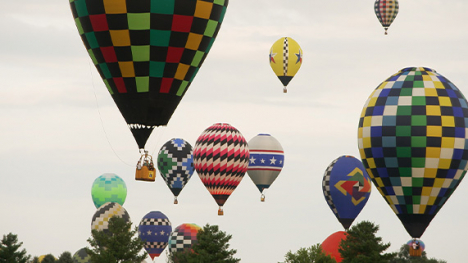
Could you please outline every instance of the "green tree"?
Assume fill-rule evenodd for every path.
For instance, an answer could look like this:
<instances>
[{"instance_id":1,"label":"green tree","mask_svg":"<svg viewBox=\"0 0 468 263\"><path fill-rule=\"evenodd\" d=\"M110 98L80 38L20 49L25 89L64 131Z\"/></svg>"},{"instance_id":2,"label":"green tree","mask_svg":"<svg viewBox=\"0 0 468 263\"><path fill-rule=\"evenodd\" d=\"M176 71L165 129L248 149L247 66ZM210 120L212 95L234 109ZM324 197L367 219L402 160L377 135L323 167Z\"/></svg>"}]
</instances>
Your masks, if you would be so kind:
<instances>
[{"instance_id":1,"label":"green tree","mask_svg":"<svg viewBox=\"0 0 468 263\"><path fill-rule=\"evenodd\" d=\"M136 226L133 231L131 228L132 222L127 222L123 219L119 217L110 217L108 224L108 234L102 231L92 230L92 237L87 240L93 249L85 248L93 263L127 263L142 262L147 256L146 252L140 253L144 247L144 243L137 235L138 230Z\"/></svg>"},{"instance_id":2,"label":"green tree","mask_svg":"<svg viewBox=\"0 0 468 263\"><path fill-rule=\"evenodd\" d=\"M4 235L2 240L0 244L0 263L25 263L29 261L30 257L25 249L19 250L23 243L18 241L17 235L10 233L8 235Z\"/></svg>"},{"instance_id":3,"label":"green tree","mask_svg":"<svg viewBox=\"0 0 468 263\"><path fill-rule=\"evenodd\" d=\"M430 258L430 260L427 256L427 252L423 251L421 257L411 257L409 252L409 248L407 244L403 244L400 248L400 249L396 257L389 262L392 263L448 263L444 260L438 260L434 258Z\"/></svg>"},{"instance_id":4,"label":"green tree","mask_svg":"<svg viewBox=\"0 0 468 263\"><path fill-rule=\"evenodd\" d=\"M382 238L375 235L379 228L378 226L368 221L362 221L348 230L346 239L341 242L339 247L339 251L343 259L342 263L387 263L395 257L397 253L387 253L383 254L384 251L390 247L390 243L382 244Z\"/></svg>"},{"instance_id":5,"label":"green tree","mask_svg":"<svg viewBox=\"0 0 468 263\"><path fill-rule=\"evenodd\" d=\"M228 243L232 237L219 229L218 225L212 225L207 224L198 232L197 237L198 242L192 248L193 251L188 250L183 252L169 253L168 256L168 262L173 263L237 263L241 260L233 257L237 251L234 249L229 249L230 245Z\"/></svg>"},{"instance_id":6,"label":"green tree","mask_svg":"<svg viewBox=\"0 0 468 263\"><path fill-rule=\"evenodd\" d=\"M301 248L294 253L293 254L290 250L285 256L285 262L283 263L336 263L335 259L325 253L324 252L321 247L319 243L308 248Z\"/></svg>"},{"instance_id":7,"label":"green tree","mask_svg":"<svg viewBox=\"0 0 468 263\"><path fill-rule=\"evenodd\" d=\"M74 263L71 252L66 251L62 253L59 257L57 261L57 263Z\"/></svg>"},{"instance_id":8,"label":"green tree","mask_svg":"<svg viewBox=\"0 0 468 263\"><path fill-rule=\"evenodd\" d=\"M36 256L29 262L34 263L39 263L39 258Z\"/></svg>"},{"instance_id":9,"label":"green tree","mask_svg":"<svg viewBox=\"0 0 468 263\"><path fill-rule=\"evenodd\" d=\"M56 262L56 258L51 254L47 254L42 260L41 263L54 263Z\"/></svg>"}]
</instances>

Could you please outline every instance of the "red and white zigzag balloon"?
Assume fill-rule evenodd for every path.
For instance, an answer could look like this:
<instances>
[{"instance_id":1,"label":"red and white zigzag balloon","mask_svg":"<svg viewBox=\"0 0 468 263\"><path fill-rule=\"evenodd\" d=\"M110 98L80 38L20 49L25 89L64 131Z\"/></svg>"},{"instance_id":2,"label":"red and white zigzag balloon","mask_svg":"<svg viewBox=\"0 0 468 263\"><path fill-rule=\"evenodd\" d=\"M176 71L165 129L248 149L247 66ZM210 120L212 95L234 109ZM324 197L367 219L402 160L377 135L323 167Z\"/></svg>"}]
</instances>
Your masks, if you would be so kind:
<instances>
[{"instance_id":1,"label":"red and white zigzag balloon","mask_svg":"<svg viewBox=\"0 0 468 263\"><path fill-rule=\"evenodd\" d=\"M223 214L222 207L228 198L243 178L248 168L249 162L249 151L247 143L245 139L239 131L231 125L224 123L218 123L209 127L201 134L197 140L193 150L194 166L201 180L220 207L218 212L219 216Z\"/></svg>"}]
</instances>

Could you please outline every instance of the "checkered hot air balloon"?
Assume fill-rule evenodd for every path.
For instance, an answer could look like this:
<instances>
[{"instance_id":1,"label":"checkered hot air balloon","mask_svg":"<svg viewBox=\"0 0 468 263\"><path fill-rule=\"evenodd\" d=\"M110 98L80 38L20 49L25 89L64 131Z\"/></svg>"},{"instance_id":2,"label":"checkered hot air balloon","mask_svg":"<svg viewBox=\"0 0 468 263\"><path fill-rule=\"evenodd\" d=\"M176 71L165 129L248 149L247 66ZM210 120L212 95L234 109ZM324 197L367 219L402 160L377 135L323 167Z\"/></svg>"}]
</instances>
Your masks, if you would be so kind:
<instances>
[{"instance_id":1,"label":"checkered hot air balloon","mask_svg":"<svg viewBox=\"0 0 468 263\"><path fill-rule=\"evenodd\" d=\"M371 181L361 161L352 156L348 156L344 155L334 160L326 169L323 177L322 186L323 193L328 205L338 220L346 230L348 229L359 214L369 199L371 191Z\"/></svg>"},{"instance_id":2,"label":"checkered hot air balloon","mask_svg":"<svg viewBox=\"0 0 468 263\"><path fill-rule=\"evenodd\" d=\"M466 173L468 158L468 102L458 88L446 78L432 69L420 67L403 68L376 87L366 102L361 113L358 131L358 146L363 163L374 184L413 238L420 238L429 224L458 186Z\"/></svg>"},{"instance_id":3,"label":"checkered hot air balloon","mask_svg":"<svg viewBox=\"0 0 468 263\"><path fill-rule=\"evenodd\" d=\"M266 200L263 193L264 189L268 189L270 186L276 179L280 173L284 165L284 152L282 147L278 140L269 134L259 134L254 137L248 142L250 155L250 159L247 173L259 190L261 194L261 201Z\"/></svg>"},{"instance_id":4,"label":"checkered hot air balloon","mask_svg":"<svg viewBox=\"0 0 468 263\"><path fill-rule=\"evenodd\" d=\"M72 258L73 262L76 263L91 263L91 258L87 253L86 248L82 248L75 252L75 253Z\"/></svg>"},{"instance_id":5,"label":"checkered hot air balloon","mask_svg":"<svg viewBox=\"0 0 468 263\"><path fill-rule=\"evenodd\" d=\"M397 0L376 0L374 4L374 10L377 17L384 28L385 30L385 35L387 35L387 32L388 28L392 23L396 17L398 13L399 9L399 4Z\"/></svg>"},{"instance_id":6,"label":"checkered hot air balloon","mask_svg":"<svg viewBox=\"0 0 468 263\"><path fill-rule=\"evenodd\" d=\"M178 138L174 138L164 144L159 151L157 161L157 165L160 172L167 185L174 195L174 203L178 204L177 198L180 193L191 177L194 171L192 146L185 140Z\"/></svg>"},{"instance_id":7,"label":"checkered hot air balloon","mask_svg":"<svg viewBox=\"0 0 468 263\"><path fill-rule=\"evenodd\" d=\"M102 232L109 233L108 226L108 222L110 218L114 216L123 218L126 222L130 222L130 217L126 210L119 204L114 202L108 202L99 207L96 211L92 218L91 226L91 230L104 231Z\"/></svg>"},{"instance_id":8,"label":"checkered hot air balloon","mask_svg":"<svg viewBox=\"0 0 468 263\"><path fill-rule=\"evenodd\" d=\"M302 64L303 52L298 43L293 39L289 37L282 37L275 42L272 46L270 50L269 58L269 62L272 69L284 86L283 91L285 93L287 93L287 86L292 79L298 71Z\"/></svg>"},{"instance_id":9,"label":"checkered hot air balloon","mask_svg":"<svg viewBox=\"0 0 468 263\"><path fill-rule=\"evenodd\" d=\"M172 231L172 227L170 222L166 215L159 211L152 211L145 215L142 219L140 223L138 228L139 238L145 243L144 247L152 259L159 256L166 247L168 243L169 237Z\"/></svg>"},{"instance_id":10,"label":"checkered hot air balloon","mask_svg":"<svg viewBox=\"0 0 468 263\"><path fill-rule=\"evenodd\" d=\"M182 252L187 250L191 251L193 245L197 244L197 234L202 228L195 224L184 223L175 228L170 237L168 246L171 253Z\"/></svg>"},{"instance_id":11,"label":"checkered hot air balloon","mask_svg":"<svg viewBox=\"0 0 468 263\"><path fill-rule=\"evenodd\" d=\"M70 6L81 38L92 60L134 136L139 148L143 149L149 136L155 127L167 124L173 113L202 65L216 38L226 11L228 0L162 0L158 1L128 0L70 0Z\"/></svg>"},{"instance_id":12,"label":"checkered hot air balloon","mask_svg":"<svg viewBox=\"0 0 468 263\"><path fill-rule=\"evenodd\" d=\"M91 193L93 201L97 209L98 208L108 202L114 202L123 205L126 199L127 193L127 188L125 182L122 178L115 174L111 173L105 173L95 179L92 186Z\"/></svg>"},{"instance_id":13,"label":"checkered hot air balloon","mask_svg":"<svg viewBox=\"0 0 468 263\"><path fill-rule=\"evenodd\" d=\"M219 206L218 215L223 215L222 207L243 178L248 168L249 160L249 151L247 143L245 139L239 131L231 125L224 123L219 123L211 126L204 131L197 139L193 152L195 168L201 180L216 202Z\"/></svg>"}]
</instances>

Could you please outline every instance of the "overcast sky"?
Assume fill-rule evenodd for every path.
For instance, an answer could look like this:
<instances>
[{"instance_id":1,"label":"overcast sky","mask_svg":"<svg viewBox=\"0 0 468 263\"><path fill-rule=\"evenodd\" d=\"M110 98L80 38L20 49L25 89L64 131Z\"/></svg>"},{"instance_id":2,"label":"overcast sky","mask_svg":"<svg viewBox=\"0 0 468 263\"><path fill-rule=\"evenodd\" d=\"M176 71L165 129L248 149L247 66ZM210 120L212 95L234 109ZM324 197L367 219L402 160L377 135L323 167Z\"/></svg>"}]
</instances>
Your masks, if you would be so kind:
<instances>
[{"instance_id":1,"label":"overcast sky","mask_svg":"<svg viewBox=\"0 0 468 263\"><path fill-rule=\"evenodd\" d=\"M172 203L173 196L159 175L154 183L134 181L134 168L139 155L138 147L82 44L67 1L63 0L34 0L4 1L0 3L0 120L2 124L0 138L0 234L16 233L29 253L35 256L51 253L57 257L64 251L75 252L88 244L92 216L96 210L91 198L91 186L95 178L104 173L115 173L126 181L128 189L127 200L124 205L136 225L149 211L161 211L170 219L174 228L182 223L215 224L233 236L230 243L244 263L269 263L282 261L286 253L321 242L333 233L342 229L323 197L321 186L323 174L330 162L344 154L358 157L357 130L360 113L367 98L382 81L404 67L421 66L432 68L449 79L464 93L468 95L468 35L466 31L468 2L464 0L422 0L400 1L400 11L386 36L374 13L374 0L300 0L290 1L268 0L232 0L215 44L167 127L156 130L147 144L147 149L155 155L164 143L174 137L182 137L193 145L204 129L215 123L226 122L234 126L249 140L259 133L269 133L279 140L285 150L285 166L279 177L266 192L266 203L259 202L260 194L247 175L226 203L223 217L217 216L217 205L196 174L180 194L178 206ZM428 255L451 262L465 261L468 183L463 181L422 236ZM354 223L365 220L378 224L383 242L391 242L390 252L397 251L410 237L394 213L374 187L369 201ZM289 85L287 94L282 94L282 85L268 65L269 49L276 40L285 36L293 37L304 51L303 66ZM155 262L165 262L164 255Z\"/></svg>"}]
</instances>

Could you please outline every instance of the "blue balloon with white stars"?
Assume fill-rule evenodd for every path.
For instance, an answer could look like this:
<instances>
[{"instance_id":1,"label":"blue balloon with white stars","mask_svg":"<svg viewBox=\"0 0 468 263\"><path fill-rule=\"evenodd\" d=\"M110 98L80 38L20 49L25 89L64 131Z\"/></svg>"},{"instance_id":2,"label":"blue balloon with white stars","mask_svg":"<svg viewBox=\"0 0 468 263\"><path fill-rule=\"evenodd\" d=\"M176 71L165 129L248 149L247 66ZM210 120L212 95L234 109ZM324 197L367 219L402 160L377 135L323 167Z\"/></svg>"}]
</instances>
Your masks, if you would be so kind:
<instances>
[{"instance_id":1,"label":"blue balloon with white stars","mask_svg":"<svg viewBox=\"0 0 468 263\"><path fill-rule=\"evenodd\" d=\"M159 211L152 211L145 215L142 219L139 225L138 231L140 239L145 243L144 245L145 249L153 260L161 254L168 244L169 238L172 231L172 227L170 222L166 215Z\"/></svg>"}]
</instances>

